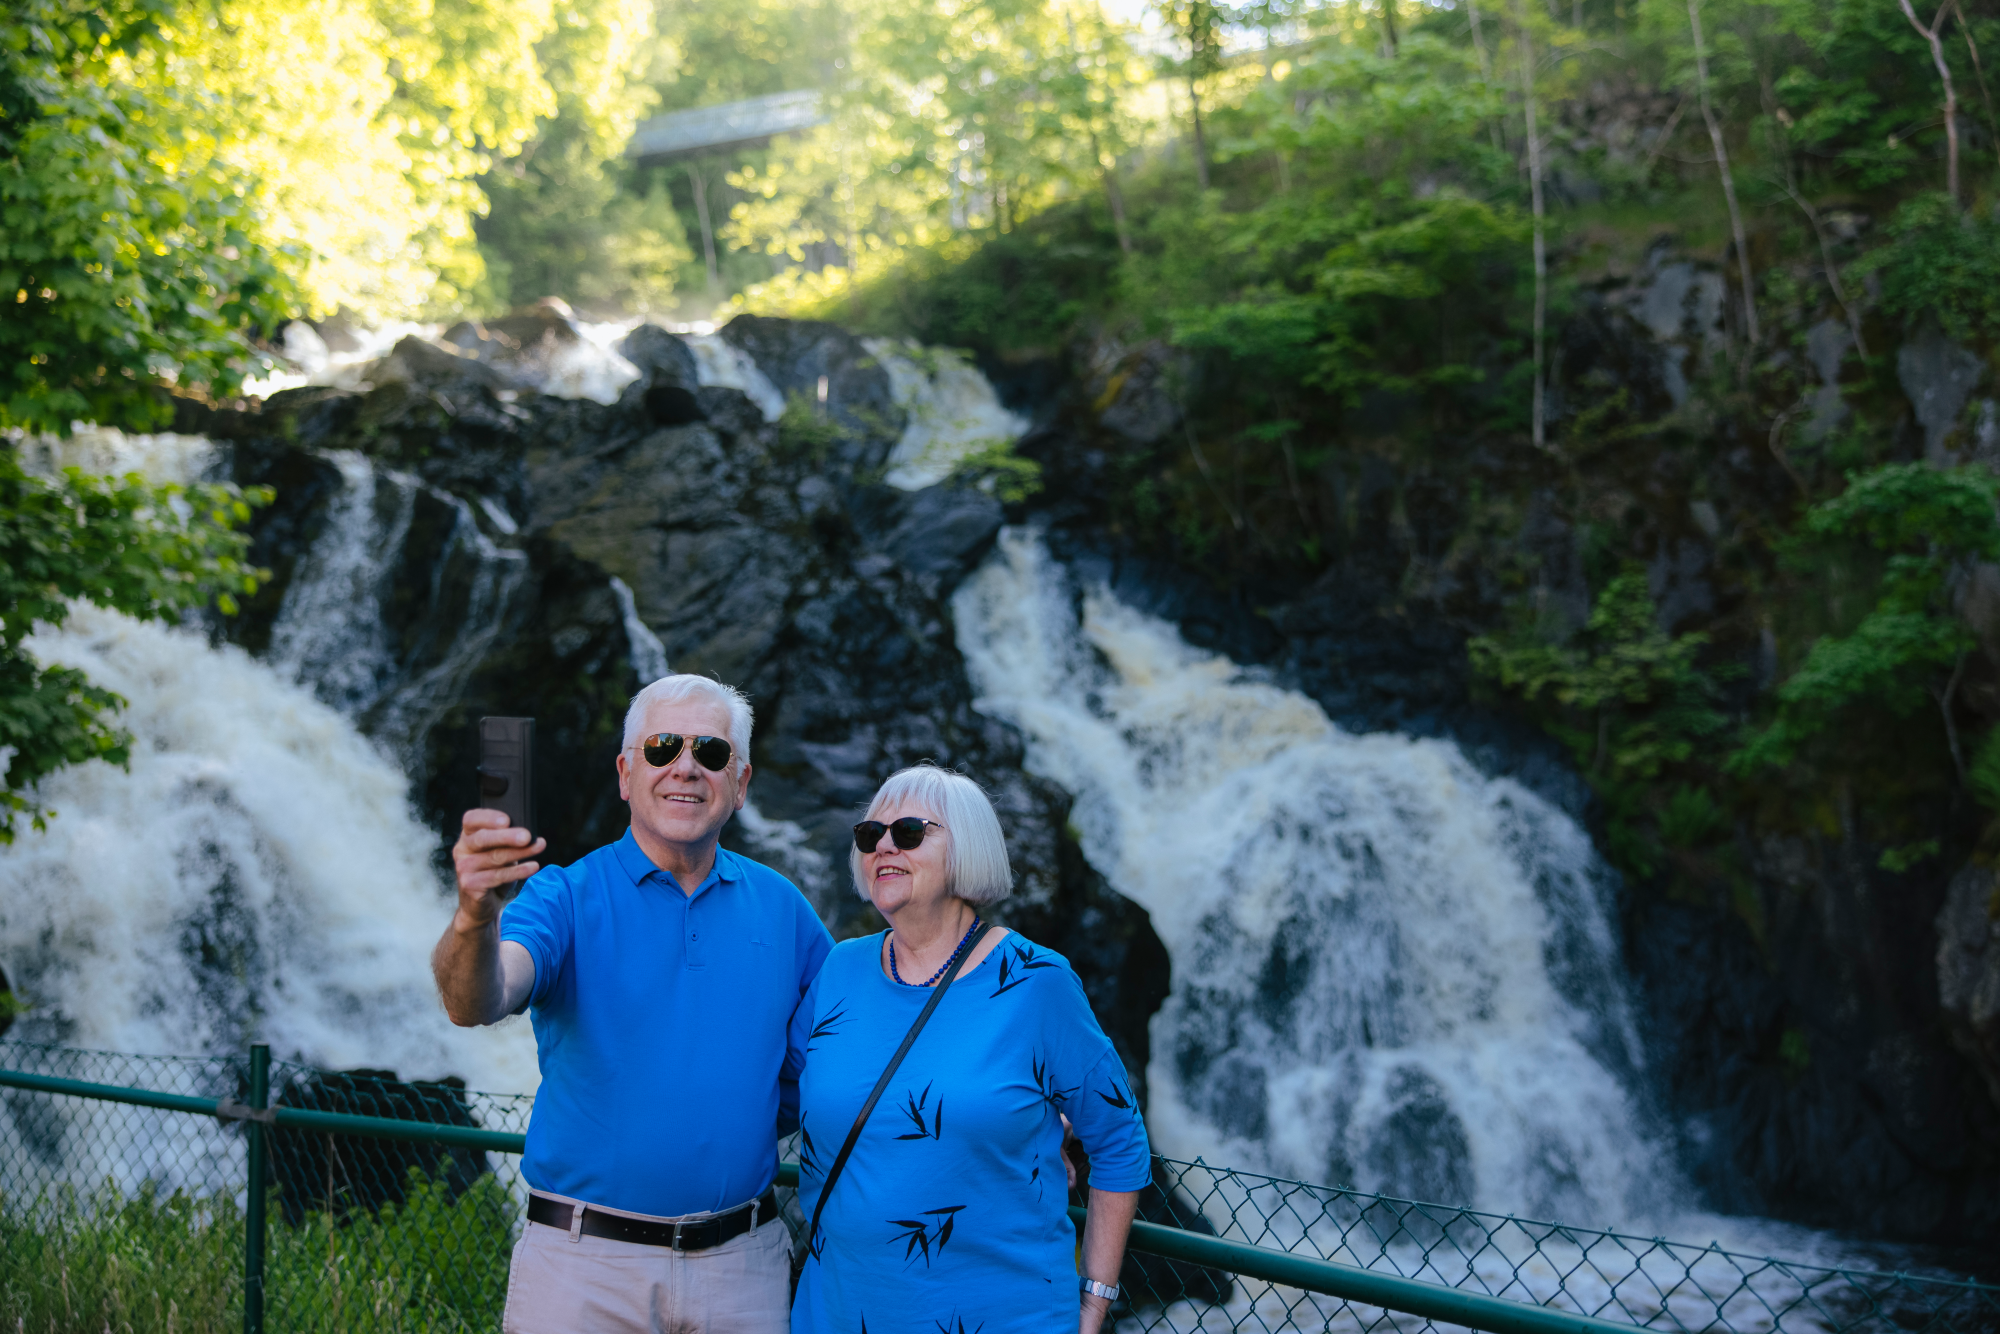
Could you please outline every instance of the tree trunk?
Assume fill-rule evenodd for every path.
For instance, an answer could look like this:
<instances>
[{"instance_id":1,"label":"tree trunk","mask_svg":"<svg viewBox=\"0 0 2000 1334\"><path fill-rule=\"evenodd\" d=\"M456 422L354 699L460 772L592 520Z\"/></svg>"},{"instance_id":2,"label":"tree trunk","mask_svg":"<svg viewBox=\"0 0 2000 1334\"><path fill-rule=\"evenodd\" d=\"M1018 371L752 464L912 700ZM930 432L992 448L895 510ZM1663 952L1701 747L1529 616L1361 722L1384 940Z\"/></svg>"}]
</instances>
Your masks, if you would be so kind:
<instances>
[{"instance_id":1,"label":"tree trunk","mask_svg":"<svg viewBox=\"0 0 2000 1334\"><path fill-rule=\"evenodd\" d=\"M1955 86L1944 54L1941 38L1942 25L1955 0L1946 0L1940 7L1931 26L1927 28L1920 22L1909 0L1899 0L1900 7L1913 27L1926 39L1944 90L1944 115L1947 138L1947 191L1956 206L1959 201L1959 144L1956 123L1956 105Z\"/></svg>"},{"instance_id":2,"label":"tree trunk","mask_svg":"<svg viewBox=\"0 0 2000 1334\"><path fill-rule=\"evenodd\" d=\"M1204 192L1210 187L1209 170L1199 96L1196 78L1191 71L1189 79L1189 88L1191 100L1193 135L1193 145L1198 186Z\"/></svg>"},{"instance_id":3,"label":"tree trunk","mask_svg":"<svg viewBox=\"0 0 2000 1334\"><path fill-rule=\"evenodd\" d=\"M1399 40L1395 0L1381 0L1381 11L1386 43L1386 54L1393 57L1399 53Z\"/></svg>"},{"instance_id":4,"label":"tree trunk","mask_svg":"<svg viewBox=\"0 0 2000 1334\"><path fill-rule=\"evenodd\" d=\"M1533 261L1535 284L1532 336L1533 368L1531 433L1534 446L1546 450L1544 374L1547 279L1545 236L1545 208L1535 89L1534 52L1522 0L1514 0L1526 129L1533 224Z\"/></svg>"},{"instance_id":5,"label":"tree trunk","mask_svg":"<svg viewBox=\"0 0 2000 1334\"><path fill-rule=\"evenodd\" d=\"M1477 0L1466 0L1472 39L1479 62L1483 86L1491 87L1493 77L1489 51L1484 41L1481 17ZM1504 144L1498 123L1494 121L1488 121L1488 129L1496 151L1504 151Z\"/></svg>"},{"instance_id":6,"label":"tree trunk","mask_svg":"<svg viewBox=\"0 0 2000 1334\"><path fill-rule=\"evenodd\" d=\"M701 229L709 292L712 297L719 294L719 270L712 223L707 201L704 177L696 165L690 164L687 169L692 185L695 206Z\"/></svg>"},{"instance_id":7,"label":"tree trunk","mask_svg":"<svg viewBox=\"0 0 2000 1334\"><path fill-rule=\"evenodd\" d=\"M1755 302L1753 273L1722 130L1714 114L1709 96L1707 67L1699 16L1699 0L1687 0L1693 38L1697 72L1699 103L1707 126L1727 206L1740 269L1744 303L1746 335L1750 347L1754 349L1761 339Z\"/></svg>"}]
</instances>

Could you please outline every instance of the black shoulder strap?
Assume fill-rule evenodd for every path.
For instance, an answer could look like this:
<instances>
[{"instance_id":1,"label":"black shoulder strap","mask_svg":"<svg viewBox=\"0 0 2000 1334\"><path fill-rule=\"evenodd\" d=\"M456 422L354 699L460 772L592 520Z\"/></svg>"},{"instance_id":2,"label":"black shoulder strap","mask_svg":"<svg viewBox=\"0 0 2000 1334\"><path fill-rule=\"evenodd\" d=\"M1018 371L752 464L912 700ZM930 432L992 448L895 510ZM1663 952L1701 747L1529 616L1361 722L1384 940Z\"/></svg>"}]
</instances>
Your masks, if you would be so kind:
<instances>
[{"instance_id":1,"label":"black shoulder strap","mask_svg":"<svg viewBox=\"0 0 2000 1334\"><path fill-rule=\"evenodd\" d=\"M866 1122L889 1083L962 967L991 927L991 922L981 922L978 929L939 982L888 1063L858 1114L826 1177L805 1236L805 1245L801 1253L801 1263L812 1254L819 1220L829 1194L856 1144Z\"/></svg>"}]
</instances>

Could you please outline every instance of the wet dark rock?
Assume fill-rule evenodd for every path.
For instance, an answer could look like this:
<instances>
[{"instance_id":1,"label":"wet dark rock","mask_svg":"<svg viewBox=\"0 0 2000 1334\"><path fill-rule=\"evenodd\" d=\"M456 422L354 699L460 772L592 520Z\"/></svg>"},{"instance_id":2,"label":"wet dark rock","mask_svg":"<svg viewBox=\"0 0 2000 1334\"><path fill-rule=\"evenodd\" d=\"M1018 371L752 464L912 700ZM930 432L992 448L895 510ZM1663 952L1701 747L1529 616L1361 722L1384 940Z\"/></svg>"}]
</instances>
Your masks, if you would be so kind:
<instances>
[{"instance_id":1,"label":"wet dark rock","mask_svg":"<svg viewBox=\"0 0 2000 1334\"><path fill-rule=\"evenodd\" d=\"M400 340L383 360L374 364L372 376L377 384L402 382L430 391L464 390L473 386L493 391L511 386L511 379L495 371L477 357L453 352L438 344L410 335Z\"/></svg>"},{"instance_id":2,"label":"wet dark rock","mask_svg":"<svg viewBox=\"0 0 2000 1334\"><path fill-rule=\"evenodd\" d=\"M1937 962L1939 999L1953 1043L1971 1059L1983 1079L1996 1109L2000 1109L2000 884L1991 868L1967 865L1952 878L1935 923L1939 940Z\"/></svg>"},{"instance_id":3,"label":"wet dark rock","mask_svg":"<svg viewBox=\"0 0 2000 1334\"><path fill-rule=\"evenodd\" d=\"M817 321L798 321L746 315L733 320L720 331L724 339L749 354L781 394L813 406L842 428L844 435L836 459L850 471L880 470L905 426L905 413L895 403L888 373L856 337L836 325Z\"/></svg>"},{"instance_id":4,"label":"wet dark rock","mask_svg":"<svg viewBox=\"0 0 2000 1334\"><path fill-rule=\"evenodd\" d=\"M423 1143L278 1128L269 1133L269 1181L278 1187L278 1202L287 1223L296 1228L310 1214L325 1213L347 1224L408 1202L412 1189L435 1183L454 1201L492 1169L483 1151ZM479 1127L459 1079L405 1082L393 1071L361 1069L343 1072L318 1072L284 1084L272 1101L275 1106L450 1126Z\"/></svg>"},{"instance_id":5,"label":"wet dark rock","mask_svg":"<svg viewBox=\"0 0 2000 1334\"><path fill-rule=\"evenodd\" d=\"M1924 457L1935 463L1956 462L1947 440L1958 426L1968 398L1983 376L1985 366L1977 355L1945 338L1933 325L1899 348L1897 359L1898 380L1909 399L1924 436Z\"/></svg>"},{"instance_id":6,"label":"wet dark rock","mask_svg":"<svg viewBox=\"0 0 2000 1334\"><path fill-rule=\"evenodd\" d=\"M703 404L694 354L681 339L655 325L641 324L619 344L618 351L640 371L640 379L625 389L620 401L637 398L652 423L662 426L686 425L706 420L707 414Z\"/></svg>"}]
</instances>

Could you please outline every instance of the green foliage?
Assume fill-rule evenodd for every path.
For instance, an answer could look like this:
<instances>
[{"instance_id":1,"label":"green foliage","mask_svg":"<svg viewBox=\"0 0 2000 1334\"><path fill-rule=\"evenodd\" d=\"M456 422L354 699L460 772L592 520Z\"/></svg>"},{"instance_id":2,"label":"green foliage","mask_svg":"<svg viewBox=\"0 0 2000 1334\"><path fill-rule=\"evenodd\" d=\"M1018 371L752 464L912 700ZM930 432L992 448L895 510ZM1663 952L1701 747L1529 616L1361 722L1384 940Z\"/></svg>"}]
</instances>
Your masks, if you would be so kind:
<instances>
[{"instance_id":1,"label":"green foliage","mask_svg":"<svg viewBox=\"0 0 2000 1334\"><path fill-rule=\"evenodd\" d=\"M54 482L28 475L10 448L0 452L0 748L9 758L0 795L0 844L13 841L17 816L26 815L38 830L49 813L32 795L38 781L65 765L97 759L126 764L132 739L110 721L124 701L71 668L38 664L22 643L38 625L61 626L73 601L83 601L141 618L172 620L214 601L224 614L234 614L236 595L253 593L269 573L244 564L249 539L235 529L249 517L250 506L269 503L269 490L208 483L189 487L149 484L135 474L121 479L92 478L71 469Z\"/></svg>"},{"instance_id":2,"label":"green foliage","mask_svg":"<svg viewBox=\"0 0 2000 1334\"><path fill-rule=\"evenodd\" d=\"M1967 766L1967 784L1975 799L1990 812L2000 815L2000 727L1995 727L1987 732L1980 740Z\"/></svg>"},{"instance_id":3,"label":"green foliage","mask_svg":"<svg viewBox=\"0 0 2000 1334\"><path fill-rule=\"evenodd\" d=\"M1946 336L1963 343L2000 336L2000 219L1961 212L1943 193L1923 193L1900 206L1889 227L1889 242L1854 265L1857 275L1880 273L1883 307L1912 329L1928 317L1935 320Z\"/></svg>"},{"instance_id":4,"label":"green foliage","mask_svg":"<svg viewBox=\"0 0 2000 1334\"><path fill-rule=\"evenodd\" d=\"M1670 636L1659 627L1643 569L1623 571L1599 593L1585 627L1568 642L1552 643L1529 636L1510 644L1490 635L1473 639L1468 645L1474 671L1521 697L1543 717L1545 728L1567 744L1588 776L1613 785L1657 778L1666 766L1689 761L1699 743L1721 732L1727 721L1714 705L1716 685L1697 662L1708 638L1701 634Z\"/></svg>"},{"instance_id":5,"label":"green foliage","mask_svg":"<svg viewBox=\"0 0 2000 1334\"><path fill-rule=\"evenodd\" d=\"M777 423L778 434L773 453L783 459L818 466L825 463L834 448L846 438L846 429L809 396L800 391L793 391L787 395L785 408Z\"/></svg>"},{"instance_id":6,"label":"green foliage","mask_svg":"<svg viewBox=\"0 0 2000 1334\"><path fill-rule=\"evenodd\" d=\"M1823 636L1813 643L1802 666L1778 687L1776 713L1728 763L1739 775L1790 763L1805 746L1826 734L1846 711L1859 706L1905 717L1924 704L1941 679L1973 645L1973 637L1952 611L1945 588L1951 570L1965 561L2000 559L2000 520L1994 512L2000 481L1982 467L1939 469L1911 462L1852 476L1847 491L1811 510L1793 560L1808 562L1831 546L1863 546L1888 557L1874 602L1851 633Z\"/></svg>"},{"instance_id":7,"label":"green foliage","mask_svg":"<svg viewBox=\"0 0 2000 1334\"><path fill-rule=\"evenodd\" d=\"M1042 468L1038 462L1014 454L1012 442L1002 438L984 442L961 457L953 473L953 480L986 490L1004 504L1012 505L1029 500L1042 489Z\"/></svg>"},{"instance_id":8,"label":"green foliage","mask_svg":"<svg viewBox=\"0 0 2000 1334\"><path fill-rule=\"evenodd\" d=\"M1660 628L1643 570L1631 567L1612 579L1598 595L1586 625L1567 641L1554 643L1528 632L1509 642L1488 635L1468 643L1473 671L1521 697L1547 732L1566 745L1605 804L1609 855L1623 869L1647 876L1657 868L1656 847L1643 830L1652 789L1665 771L1696 759L1698 746L1721 733L1727 721L1715 706L1717 684L1697 661L1708 640L1704 634L1670 636ZM1682 785L1667 799L1659 820L1660 837L1670 848L1695 848L1715 840L1728 824L1707 789Z\"/></svg>"},{"instance_id":9,"label":"green foliage","mask_svg":"<svg viewBox=\"0 0 2000 1334\"><path fill-rule=\"evenodd\" d=\"M104 1328L146 1334L233 1329L242 1322L243 1217L233 1198L159 1194L150 1184L129 1198L112 1189L61 1200L55 1214L14 1212L0 1199L0 1307L24 1328L60 1334L92 1334ZM336 1332L378 1327L441 1334L498 1328L506 1287L510 1234L518 1210L497 1177L483 1176L459 1196L414 1170L405 1202L336 1219L312 1213L296 1228L274 1221L267 1239L266 1306L273 1328Z\"/></svg>"},{"instance_id":10,"label":"green foliage","mask_svg":"<svg viewBox=\"0 0 2000 1334\"><path fill-rule=\"evenodd\" d=\"M670 308L679 274L693 260L682 222L658 172L638 172L621 155L639 115L656 97L643 80L653 39L653 10L645 0L595 0L561 7L552 31L537 44L536 57L555 91L554 115L539 122L536 136L519 156L482 178L491 210L476 228L497 305L522 305L550 294L599 313L650 313Z\"/></svg>"},{"instance_id":11,"label":"green foliage","mask_svg":"<svg viewBox=\"0 0 2000 1334\"><path fill-rule=\"evenodd\" d=\"M166 382L223 395L235 393L251 360L244 329L276 320L296 296L274 259L249 240L259 220L229 171L189 138L200 100L186 89L122 87L113 70L154 45L169 8L160 0L85 7L66 0L25 0L0 17L0 309L0 425L66 433L79 418L146 430L168 411L153 387Z\"/></svg>"},{"instance_id":12,"label":"green foliage","mask_svg":"<svg viewBox=\"0 0 2000 1334\"><path fill-rule=\"evenodd\" d=\"M1903 873L1939 855L1941 845L1937 838L1929 838L1912 843L1889 848L1880 853L1877 866L1892 873Z\"/></svg>"},{"instance_id":13,"label":"green foliage","mask_svg":"<svg viewBox=\"0 0 2000 1334\"><path fill-rule=\"evenodd\" d=\"M1674 789L1660 813L1659 825L1662 841L1669 847L1681 849L1697 849L1712 843L1728 830L1728 816L1709 788L1683 784Z\"/></svg>"},{"instance_id":14,"label":"green foliage","mask_svg":"<svg viewBox=\"0 0 2000 1334\"><path fill-rule=\"evenodd\" d=\"M560 296L587 312L644 314L671 309L680 275L693 258L680 217L657 173L649 186L634 189L633 173L595 159L583 141L567 136L567 128L557 121L531 160L499 170L483 180L492 200L492 213L477 226L497 306L521 306L545 296Z\"/></svg>"}]
</instances>

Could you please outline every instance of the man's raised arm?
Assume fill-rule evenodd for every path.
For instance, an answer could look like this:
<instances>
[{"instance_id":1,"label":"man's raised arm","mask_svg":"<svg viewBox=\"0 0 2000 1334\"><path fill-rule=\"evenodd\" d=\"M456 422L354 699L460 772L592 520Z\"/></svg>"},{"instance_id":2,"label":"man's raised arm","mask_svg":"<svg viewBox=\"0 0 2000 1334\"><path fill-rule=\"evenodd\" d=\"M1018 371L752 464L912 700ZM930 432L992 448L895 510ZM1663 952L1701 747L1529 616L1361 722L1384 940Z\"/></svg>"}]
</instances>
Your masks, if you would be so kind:
<instances>
[{"instance_id":1,"label":"man's raised arm","mask_svg":"<svg viewBox=\"0 0 2000 1334\"><path fill-rule=\"evenodd\" d=\"M531 858L546 848L545 839L531 840L529 831L508 825L506 815L491 809L474 809L463 815L461 834L453 849L458 892L458 908L432 955L433 970L448 1017L459 1026L491 1025L519 1009L532 991L535 974L532 958L521 944L499 941L501 913L515 886L541 869Z\"/></svg>"}]
</instances>

